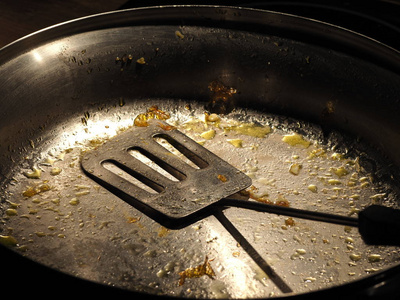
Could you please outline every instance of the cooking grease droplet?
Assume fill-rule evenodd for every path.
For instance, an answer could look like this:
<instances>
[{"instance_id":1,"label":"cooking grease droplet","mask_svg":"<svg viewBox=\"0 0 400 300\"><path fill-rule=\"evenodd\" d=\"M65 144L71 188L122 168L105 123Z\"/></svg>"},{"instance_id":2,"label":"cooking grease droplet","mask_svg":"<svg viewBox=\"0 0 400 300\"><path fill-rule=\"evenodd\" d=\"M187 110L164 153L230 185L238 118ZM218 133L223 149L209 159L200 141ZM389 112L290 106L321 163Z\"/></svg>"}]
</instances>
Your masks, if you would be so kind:
<instances>
[{"instance_id":1,"label":"cooking grease droplet","mask_svg":"<svg viewBox=\"0 0 400 300\"><path fill-rule=\"evenodd\" d=\"M294 175L299 175L301 168L302 170L302 165L297 163L294 163L290 166L289 171L290 173Z\"/></svg>"},{"instance_id":2,"label":"cooking grease droplet","mask_svg":"<svg viewBox=\"0 0 400 300\"><path fill-rule=\"evenodd\" d=\"M16 239L12 236L6 235L8 236L0 235L0 244L2 244L8 246L16 246L18 243Z\"/></svg>"},{"instance_id":3,"label":"cooking grease droplet","mask_svg":"<svg viewBox=\"0 0 400 300\"><path fill-rule=\"evenodd\" d=\"M183 39L184 37L184 35L179 31L175 31L175 34L178 38Z\"/></svg>"},{"instance_id":4,"label":"cooking grease droplet","mask_svg":"<svg viewBox=\"0 0 400 300\"><path fill-rule=\"evenodd\" d=\"M51 169L50 174L54 176L59 175L61 173L62 169L58 167L55 167Z\"/></svg>"},{"instance_id":5,"label":"cooking grease droplet","mask_svg":"<svg viewBox=\"0 0 400 300\"><path fill-rule=\"evenodd\" d=\"M79 204L79 199L75 198L72 198L69 202L69 204L75 206Z\"/></svg>"},{"instance_id":6,"label":"cooking grease droplet","mask_svg":"<svg viewBox=\"0 0 400 300\"><path fill-rule=\"evenodd\" d=\"M352 253L350 256L350 259L353 261L359 261L361 259L361 255Z\"/></svg>"},{"instance_id":7,"label":"cooking grease droplet","mask_svg":"<svg viewBox=\"0 0 400 300\"><path fill-rule=\"evenodd\" d=\"M294 133L290 135L285 135L282 139L282 141L292 146L300 146L306 148L308 148L309 147L311 143L310 142L305 140L302 135L295 133Z\"/></svg>"},{"instance_id":8,"label":"cooking grease droplet","mask_svg":"<svg viewBox=\"0 0 400 300\"><path fill-rule=\"evenodd\" d=\"M16 216L18 214L16 209L15 209L10 208L6 210L6 215L9 216Z\"/></svg>"},{"instance_id":9,"label":"cooking grease droplet","mask_svg":"<svg viewBox=\"0 0 400 300\"><path fill-rule=\"evenodd\" d=\"M39 179L41 176L41 170L35 167L31 169L33 170L32 171L24 172L24 175L29 178L32 179Z\"/></svg>"},{"instance_id":10,"label":"cooking grease droplet","mask_svg":"<svg viewBox=\"0 0 400 300\"><path fill-rule=\"evenodd\" d=\"M381 261L381 255L377 254L372 254L368 256L368 261L371 262L377 262Z\"/></svg>"},{"instance_id":11,"label":"cooking grease droplet","mask_svg":"<svg viewBox=\"0 0 400 300\"><path fill-rule=\"evenodd\" d=\"M308 190L309 190L314 193L317 193L317 186L313 184L311 184L308 186Z\"/></svg>"}]
</instances>

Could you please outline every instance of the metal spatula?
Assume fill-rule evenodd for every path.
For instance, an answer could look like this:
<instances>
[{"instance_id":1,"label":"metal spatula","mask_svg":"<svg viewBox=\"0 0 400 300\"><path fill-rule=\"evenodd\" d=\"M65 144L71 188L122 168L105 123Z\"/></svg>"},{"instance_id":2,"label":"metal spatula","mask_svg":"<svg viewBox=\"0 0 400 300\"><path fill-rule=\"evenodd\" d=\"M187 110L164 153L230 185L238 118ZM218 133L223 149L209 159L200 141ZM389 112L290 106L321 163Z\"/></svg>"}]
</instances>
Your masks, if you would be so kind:
<instances>
[{"instance_id":1,"label":"metal spatula","mask_svg":"<svg viewBox=\"0 0 400 300\"><path fill-rule=\"evenodd\" d=\"M183 228L206 216L214 213L216 208L236 207L343 225L358 227L363 239L370 244L400 245L400 235L393 236L393 232L400 233L400 211L380 206L371 206L359 213L359 218L336 215L267 204L246 199L238 193L252 185L252 180L246 175L181 132L169 125L159 120L150 120L147 127L133 127L111 139L95 149L84 154L81 165L87 175L114 194L166 227L173 229ZM144 161L133 156L133 152L138 153L150 162ZM159 166L161 172L150 165Z\"/></svg>"}]
</instances>

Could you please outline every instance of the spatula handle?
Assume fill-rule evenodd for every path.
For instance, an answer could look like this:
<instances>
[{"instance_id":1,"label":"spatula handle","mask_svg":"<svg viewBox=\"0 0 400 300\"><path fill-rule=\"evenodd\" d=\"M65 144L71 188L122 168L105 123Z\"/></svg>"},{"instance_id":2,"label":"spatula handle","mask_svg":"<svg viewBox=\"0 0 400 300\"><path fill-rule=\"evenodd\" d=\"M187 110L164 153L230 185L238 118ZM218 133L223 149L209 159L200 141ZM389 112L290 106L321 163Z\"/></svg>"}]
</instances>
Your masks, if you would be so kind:
<instances>
[{"instance_id":1,"label":"spatula handle","mask_svg":"<svg viewBox=\"0 0 400 300\"><path fill-rule=\"evenodd\" d=\"M400 246L400 210L378 205L372 205L359 212L358 216L359 224L359 231L365 243L372 245L383 245Z\"/></svg>"},{"instance_id":2,"label":"spatula handle","mask_svg":"<svg viewBox=\"0 0 400 300\"><path fill-rule=\"evenodd\" d=\"M221 201L221 205L249 209L261 212L265 212L301 218L311 220L347 226L357 227L365 243L371 245L400 246L400 209L395 209L378 205L372 205L359 212L358 218L355 218L319 212L279 206L252 201L226 198Z\"/></svg>"},{"instance_id":3,"label":"spatula handle","mask_svg":"<svg viewBox=\"0 0 400 300\"><path fill-rule=\"evenodd\" d=\"M275 214L299 218L310 220L323 222L340 225L356 227L358 226L358 219L356 218L314 211L300 209L269 204L254 201L244 200L240 200L228 198L221 199L220 205L243 208L246 209L250 209L255 211L272 213Z\"/></svg>"}]
</instances>

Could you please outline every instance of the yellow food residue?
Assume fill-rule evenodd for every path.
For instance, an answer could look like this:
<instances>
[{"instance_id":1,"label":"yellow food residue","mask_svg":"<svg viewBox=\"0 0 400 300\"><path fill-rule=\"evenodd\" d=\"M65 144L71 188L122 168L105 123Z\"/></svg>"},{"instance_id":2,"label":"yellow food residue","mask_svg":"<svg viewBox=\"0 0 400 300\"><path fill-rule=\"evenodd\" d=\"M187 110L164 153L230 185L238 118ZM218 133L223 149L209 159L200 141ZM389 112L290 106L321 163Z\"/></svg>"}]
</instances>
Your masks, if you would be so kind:
<instances>
[{"instance_id":1,"label":"yellow food residue","mask_svg":"<svg viewBox=\"0 0 400 300\"><path fill-rule=\"evenodd\" d=\"M23 193L23 196L27 197L31 197L37 194L45 192L50 190L51 188L46 182L42 184L38 184L33 186L28 187Z\"/></svg>"},{"instance_id":2,"label":"yellow food residue","mask_svg":"<svg viewBox=\"0 0 400 300\"><path fill-rule=\"evenodd\" d=\"M184 37L184 35L179 31L175 31L175 34L178 38L183 39Z\"/></svg>"},{"instance_id":3,"label":"yellow food residue","mask_svg":"<svg viewBox=\"0 0 400 300\"><path fill-rule=\"evenodd\" d=\"M213 139L215 137L216 133L217 132L213 129L211 129L209 130L204 132L200 134L201 137L207 140Z\"/></svg>"},{"instance_id":4,"label":"yellow food residue","mask_svg":"<svg viewBox=\"0 0 400 300\"><path fill-rule=\"evenodd\" d=\"M347 175L349 173L345 167L341 167L337 168L332 168L330 169L336 176L341 177Z\"/></svg>"},{"instance_id":5,"label":"yellow food residue","mask_svg":"<svg viewBox=\"0 0 400 300\"><path fill-rule=\"evenodd\" d=\"M192 268L188 268L185 270L179 273L180 277L179 284L180 286L184 284L186 278L199 278L203 276L207 276L212 279L216 276L215 273L210 264L210 261L206 255L206 257L204 263L199 265L196 267Z\"/></svg>"},{"instance_id":6,"label":"yellow food residue","mask_svg":"<svg viewBox=\"0 0 400 300\"><path fill-rule=\"evenodd\" d=\"M294 226L295 224L295 222L293 218L291 217L287 218L285 221L285 225L288 226Z\"/></svg>"},{"instance_id":7,"label":"yellow food residue","mask_svg":"<svg viewBox=\"0 0 400 300\"><path fill-rule=\"evenodd\" d=\"M168 124L166 124L159 122L158 124L158 128L159 127L167 131L170 131L176 129L176 127Z\"/></svg>"},{"instance_id":8,"label":"yellow food residue","mask_svg":"<svg viewBox=\"0 0 400 300\"><path fill-rule=\"evenodd\" d=\"M290 205L290 203L283 195L279 194L277 200L275 201L275 205L287 207L291 206Z\"/></svg>"},{"instance_id":9,"label":"yellow food residue","mask_svg":"<svg viewBox=\"0 0 400 300\"><path fill-rule=\"evenodd\" d=\"M140 221L140 217L127 217L127 223L131 223L130 224L139 222Z\"/></svg>"},{"instance_id":10,"label":"yellow food residue","mask_svg":"<svg viewBox=\"0 0 400 300\"><path fill-rule=\"evenodd\" d=\"M148 125L148 120L152 119L165 120L169 119L170 118L170 114L161 110L159 110L157 105L154 105L149 108L148 108L146 113L139 114L134 120L134 125L140 127L147 127Z\"/></svg>"},{"instance_id":11,"label":"yellow food residue","mask_svg":"<svg viewBox=\"0 0 400 300\"><path fill-rule=\"evenodd\" d=\"M226 176L220 174L216 177L222 182L226 182L227 180Z\"/></svg>"},{"instance_id":12,"label":"yellow food residue","mask_svg":"<svg viewBox=\"0 0 400 300\"><path fill-rule=\"evenodd\" d=\"M256 195L256 192L259 190L254 186L253 185L247 190L243 190L239 192L241 196L247 197L256 201L268 204L273 204L273 202L268 198L268 194L262 195Z\"/></svg>"},{"instance_id":13,"label":"yellow food residue","mask_svg":"<svg viewBox=\"0 0 400 300\"><path fill-rule=\"evenodd\" d=\"M32 179L39 179L41 176L41 170L37 168L34 167L33 169L32 167L32 171L26 172L24 172L24 175L29 178Z\"/></svg>"},{"instance_id":14,"label":"yellow food residue","mask_svg":"<svg viewBox=\"0 0 400 300\"><path fill-rule=\"evenodd\" d=\"M243 124L232 126L228 126L223 129L226 131L234 131L240 134L246 135L258 138L264 138L267 134L271 132L271 128L269 126L265 125L263 126L252 123L241 123Z\"/></svg>"},{"instance_id":15,"label":"yellow food residue","mask_svg":"<svg viewBox=\"0 0 400 300\"><path fill-rule=\"evenodd\" d=\"M145 57L140 57L142 58L137 59L136 63L143 65L147 63L146 62L144 58Z\"/></svg>"},{"instance_id":16,"label":"yellow food residue","mask_svg":"<svg viewBox=\"0 0 400 300\"><path fill-rule=\"evenodd\" d=\"M317 186L313 184L311 184L308 186L308 190L309 190L314 193L317 193Z\"/></svg>"},{"instance_id":17,"label":"yellow food residue","mask_svg":"<svg viewBox=\"0 0 400 300\"><path fill-rule=\"evenodd\" d=\"M334 160L340 160L344 159L344 156L342 154L338 153L334 153L331 155L331 159Z\"/></svg>"},{"instance_id":18,"label":"yellow food residue","mask_svg":"<svg viewBox=\"0 0 400 300\"><path fill-rule=\"evenodd\" d=\"M219 121L222 119L217 115L219 114L213 113L210 114L206 112L205 115L205 122L210 122L214 123Z\"/></svg>"},{"instance_id":19,"label":"yellow food residue","mask_svg":"<svg viewBox=\"0 0 400 300\"><path fill-rule=\"evenodd\" d=\"M300 146L306 148L308 148L309 147L311 143L303 138L303 136L299 134L295 133L294 133L290 135L285 135L282 139L282 141L292 146Z\"/></svg>"},{"instance_id":20,"label":"yellow food residue","mask_svg":"<svg viewBox=\"0 0 400 300\"><path fill-rule=\"evenodd\" d=\"M326 155L326 151L324 149L320 148L316 149L315 149L310 152L308 158L311 159L317 157L325 157Z\"/></svg>"},{"instance_id":21,"label":"yellow food residue","mask_svg":"<svg viewBox=\"0 0 400 300\"><path fill-rule=\"evenodd\" d=\"M290 173L294 175L298 175L299 174L301 169L302 169L302 165L297 163L294 163L290 166L289 171Z\"/></svg>"},{"instance_id":22,"label":"yellow food residue","mask_svg":"<svg viewBox=\"0 0 400 300\"><path fill-rule=\"evenodd\" d=\"M167 236L170 232L171 231L167 228L163 226L161 226L158 231L158 237L163 237Z\"/></svg>"},{"instance_id":23,"label":"yellow food residue","mask_svg":"<svg viewBox=\"0 0 400 300\"><path fill-rule=\"evenodd\" d=\"M229 139L226 141L235 147L238 148L242 148L243 146L243 141L240 139Z\"/></svg>"},{"instance_id":24,"label":"yellow food residue","mask_svg":"<svg viewBox=\"0 0 400 300\"><path fill-rule=\"evenodd\" d=\"M14 216L18 215L18 214L17 210L13 208L10 208L5 211L5 212L7 216Z\"/></svg>"},{"instance_id":25,"label":"yellow food residue","mask_svg":"<svg viewBox=\"0 0 400 300\"><path fill-rule=\"evenodd\" d=\"M6 235L8 236L0 235L0 244L2 244L6 246L16 246L18 243L16 239L12 236Z\"/></svg>"},{"instance_id":26,"label":"yellow food residue","mask_svg":"<svg viewBox=\"0 0 400 300\"><path fill-rule=\"evenodd\" d=\"M80 201L78 201L80 200L76 198L72 198L69 202L70 205L74 206L78 205Z\"/></svg>"},{"instance_id":27,"label":"yellow food residue","mask_svg":"<svg viewBox=\"0 0 400 300\"><path fill-rule=\"evenodd\" d=\"M61 173L62 169L58 167L53 167L50 172L51 175L54 176L59 175Z\"/></svg>"},{"instance_id":28,"label":"yellow food residue","mask_svg":"<svg viewBox=\"0 0 400 300\"><path fill-rule=\"evenodd\" d=\"M333 185L339 185L343 183L339 180L335 179L329 179L328 182L328 184Z\"/></svg>"}]
</instances>

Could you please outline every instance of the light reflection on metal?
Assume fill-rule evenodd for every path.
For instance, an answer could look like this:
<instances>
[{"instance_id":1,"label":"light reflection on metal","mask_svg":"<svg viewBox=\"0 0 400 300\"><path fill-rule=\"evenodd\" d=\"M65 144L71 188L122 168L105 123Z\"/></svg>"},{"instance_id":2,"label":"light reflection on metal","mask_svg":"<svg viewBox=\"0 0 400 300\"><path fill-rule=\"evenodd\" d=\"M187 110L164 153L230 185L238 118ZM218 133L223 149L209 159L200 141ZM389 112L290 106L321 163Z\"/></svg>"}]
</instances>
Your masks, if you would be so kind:
<instances>
[{"instance_id":1,"label":"light reflection on metal","mask_svg":"<svg viewBox=\"0 0 400 300\"><path fill-rule=\"evenodd\" d=\"M37 62L42 62L43 60L43 58L41 54L40 54L36 51L32 51L32 54L34 58Z\"/></svg>"}]
</instances>

